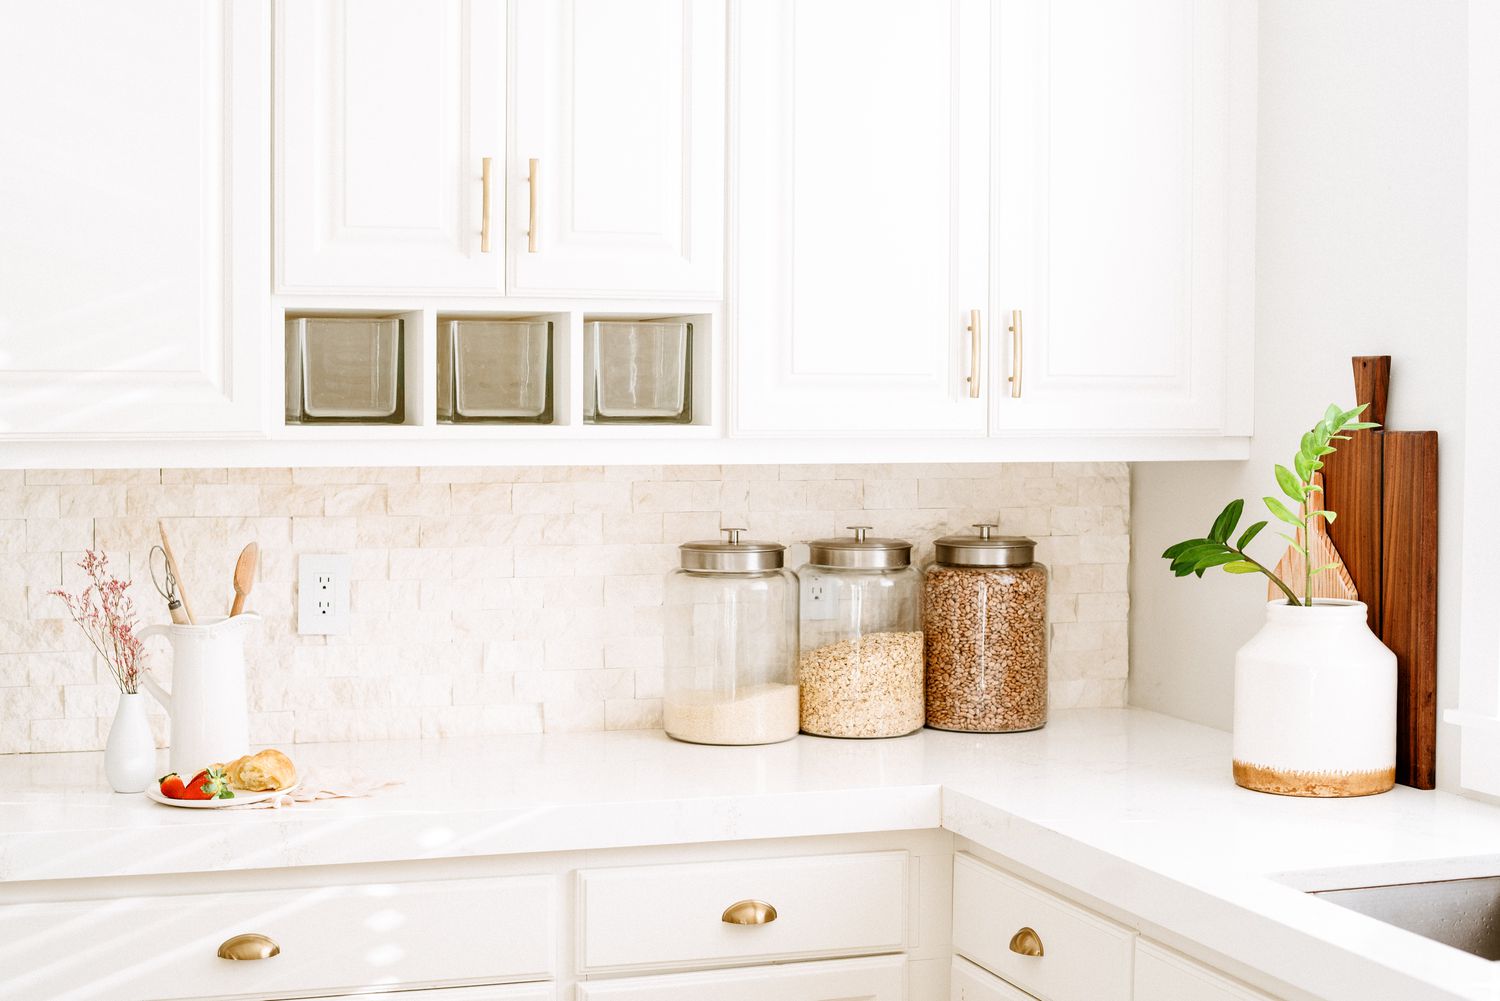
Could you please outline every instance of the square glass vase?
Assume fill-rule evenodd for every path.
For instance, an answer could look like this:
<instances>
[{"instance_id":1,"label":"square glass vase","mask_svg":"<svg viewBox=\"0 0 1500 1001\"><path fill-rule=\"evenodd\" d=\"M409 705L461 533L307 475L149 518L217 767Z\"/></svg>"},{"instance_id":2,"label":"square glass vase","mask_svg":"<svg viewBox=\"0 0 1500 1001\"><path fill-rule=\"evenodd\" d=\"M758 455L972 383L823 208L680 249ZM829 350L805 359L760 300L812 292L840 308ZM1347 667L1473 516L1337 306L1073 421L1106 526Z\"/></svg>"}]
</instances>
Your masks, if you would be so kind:
<instances>
[{"instance_id":1,"label":"square glass vase","mask_svg":"<svg viewBox=\"0 0 1500 1001\"><path fill-rule=\"evenodd\" d=\"M520 423L545 424L553 422L553 323L546 321L479 319L440 320L438 353L437 420L446 423Z\"/></svg>"},{"instance_id":2,"label":"square glass vase","mask_svg":"<svg viewBox=\"0 0 1500 1001\"><path fill-rule=\"evenodd\" d=\"M345 423L400 424L404 419L403 322L400 318L311 317L286 320L285 417L287 423Z\"/></svg>"},{"instance_id":3,"label":"square glass vase","mask_svg":"<svg viewBox=\"0 0 1500 1001\"><path fill-rule=\"evenodd\" d=\"M674 321L594 321L585 325L585 355L589 366L585 419L588 423L690 423L692 418L692 323Z\"/></svg>"}]
</instances>

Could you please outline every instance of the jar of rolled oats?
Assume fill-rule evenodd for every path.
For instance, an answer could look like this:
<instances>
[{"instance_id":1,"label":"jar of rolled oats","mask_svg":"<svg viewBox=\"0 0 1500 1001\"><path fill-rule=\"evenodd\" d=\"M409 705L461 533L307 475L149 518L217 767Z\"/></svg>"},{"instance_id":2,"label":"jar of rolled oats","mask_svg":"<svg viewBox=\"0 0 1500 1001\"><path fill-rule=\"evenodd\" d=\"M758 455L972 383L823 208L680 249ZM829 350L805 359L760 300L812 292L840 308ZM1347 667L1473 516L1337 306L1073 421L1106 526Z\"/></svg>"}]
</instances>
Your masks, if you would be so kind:
<instances>
[{"instance_id":1,"label":"jar of rolled oats","mask_svg":"<svg viewBox=\"0 0 1500 1001\"><path fill-rule=\"evenodd\" d=\"M1048 674L1047 569L1035 560L1035 542L1028 538L993 535L994 525L975 525L978 534L946 536L935 541L935 560L925 571L923 600L926 671L926 723L932 728L973 732L1012 732L1041 728L1047 721Z\"/></svg>"}]
</instances>

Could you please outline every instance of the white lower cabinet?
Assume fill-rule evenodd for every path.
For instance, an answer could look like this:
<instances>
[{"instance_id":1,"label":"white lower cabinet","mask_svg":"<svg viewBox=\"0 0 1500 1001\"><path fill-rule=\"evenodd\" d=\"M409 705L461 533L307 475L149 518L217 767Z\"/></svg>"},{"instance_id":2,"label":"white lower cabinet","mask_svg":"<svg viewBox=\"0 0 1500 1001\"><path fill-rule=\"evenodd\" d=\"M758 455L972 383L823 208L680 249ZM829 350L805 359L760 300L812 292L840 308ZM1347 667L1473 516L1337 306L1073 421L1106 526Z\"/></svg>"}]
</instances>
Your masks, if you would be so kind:
<instances>
[{"instance_id":1,"label":"white lower cabinet","mask_svg":"<svg viewBox=\"0 0 1500 1001\"><path fill-rule=\"evenodd\" d=\"M955 951L1019 987L1049 1001L1130 1001L1134 932L969 855L958 854L954 864L953 942Z\"/></svg>"},{"instance_id":2,"label":"white lower cabinet","mask_svg":"<svg viewBox=\"0 0 1500 1001\"><path fill-rule=\"evenodd\" d=\"M579 983L577 1001L739 1001L906 1001L906 959L901 956L884 956L876 958L799 963L776 966Z\"/></svg>"},{"instance_id":3,"label":"white lower cabinet","mask_svg":"<svg viewBox=\"0 0 1500 1001\"><path fill-rule=\"evenodd\" d=\"M551 984L519 984L513 985L420 990L357 994L322 997L318 1001L557 1001L556 987Z\"/></svg>"},{"instance_id":4,"label":"white lower cabinet","mask_svg":"<svg viewBox=\"0 0 1500 1001\"><path fill-rule=\"evenodd\" d=\"M1028 994L960 957L954 957L951 974L950 1001L1036 1001L1033 995Z\"/></svg>"},{"instance_id":5,"label":"white lower cabinet","mask_svg":"<svg viewBox=\"0 0 1500 1001\"><path fill-rule=\"evenodd\" d=\"M1274 1001L1271 997L1240 984L1205 966L1149 941L1139 939L1136 950L1134 984L1134 1001Z\"/></svg>"}]
</instances>

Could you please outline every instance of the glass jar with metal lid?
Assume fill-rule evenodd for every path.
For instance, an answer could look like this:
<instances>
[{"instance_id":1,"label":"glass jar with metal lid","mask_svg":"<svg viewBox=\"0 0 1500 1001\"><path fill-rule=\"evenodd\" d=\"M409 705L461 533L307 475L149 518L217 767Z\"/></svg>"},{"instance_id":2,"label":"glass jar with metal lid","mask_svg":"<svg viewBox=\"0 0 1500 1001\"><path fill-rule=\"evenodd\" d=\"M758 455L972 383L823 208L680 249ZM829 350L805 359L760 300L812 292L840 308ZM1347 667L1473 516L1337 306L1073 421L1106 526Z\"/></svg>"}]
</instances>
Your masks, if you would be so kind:
<instances>
[{"instance_id":1,"label":"glass jar with metal lid","mask_svg":"<svg viewBox=\"0 0 1500 1001\"><path fill-rule=\"evenodd\" d=\"M810 541L808 563L798 571L802 588L799 680L802 687L801 729L810 734L840 737L891 737L912 733L923 725L923 638L919 628L920 577L911 565L911 543L904 540L868 537L869 526L850 526L853 536Z\"/></svg>"},{"instance_id":2,"label":"glass jar with metal lid","mask_svg":"<svg viewBox=\"0 0 1500 1001\"><path fill-rule=\"evenodd\" d=\"M993 535L993 525L975 525L976 535L953 535L935 540L935 562L927 568L924 581L923 624L926 640L926 691L927 725L942 729L979 732L1010 732L1040 728L1047 722L1048 672L1048 570L1034 559L1036 543L1028 538Z\"/></svg>"},{"instance_id":3,"label":"glass jar with metal lid","mask_svg":"<svg viewBox=\"0 0 1500 1001\"><path fill-rule=\"evenodd\" d=\"M796 677L798 591L795 574L784 568L784 545L741 540L742 529L728 528L725 540L691 542L680 545L681 566L670 573L665 586L665 681L663 717L665 731L675 739L704 744L762 744L790 739L799 731L799 701Z\"/></svg>"}]
</instances>

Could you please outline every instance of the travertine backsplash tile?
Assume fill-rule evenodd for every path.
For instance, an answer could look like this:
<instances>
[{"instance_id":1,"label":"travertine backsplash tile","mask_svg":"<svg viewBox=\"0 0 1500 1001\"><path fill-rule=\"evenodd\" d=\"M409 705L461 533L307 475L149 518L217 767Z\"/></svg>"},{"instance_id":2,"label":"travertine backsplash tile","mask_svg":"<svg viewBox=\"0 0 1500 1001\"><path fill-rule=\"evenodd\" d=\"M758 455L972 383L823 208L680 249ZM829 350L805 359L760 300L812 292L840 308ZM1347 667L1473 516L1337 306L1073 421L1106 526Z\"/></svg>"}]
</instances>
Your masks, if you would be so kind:
<instances>
[{"instance_id":1,"label":"travertine backsplash tile","mask_svg":"<svg viewBox=\"0 0 1500 1001\"><path fill-rule=\"evenodd\" d=\"M117 574L135 577L133 594L147 622L166 618L146 567L158 517L167 520L194 606L204 616L228 609L232 563L246 541L258 541L263 559L250 606L266 618L248 648L252 738L260 743L658 727L661 719L663 575L677 564L677 543L714 536L722 523L745 526L751 536L789 543L794 568L806 557L801 542L861 522L916 542L919 562L930 560L932 539L984 520L1039 539L1039 556L1052 570L1051 694L1055 707L1123 705L1127 664L1129 481L1125 464L922 465L32 470L0 473L0 752L101 749L115 706L114 687L49 589L81 587L76 563L87 547L105 549ZM299 552L349 552L353 563L351 634L326 638L295 635L295 575ZM164 647L151 640L151 662L163 676L171 674Z\"/></svg>"}]
</instances>

